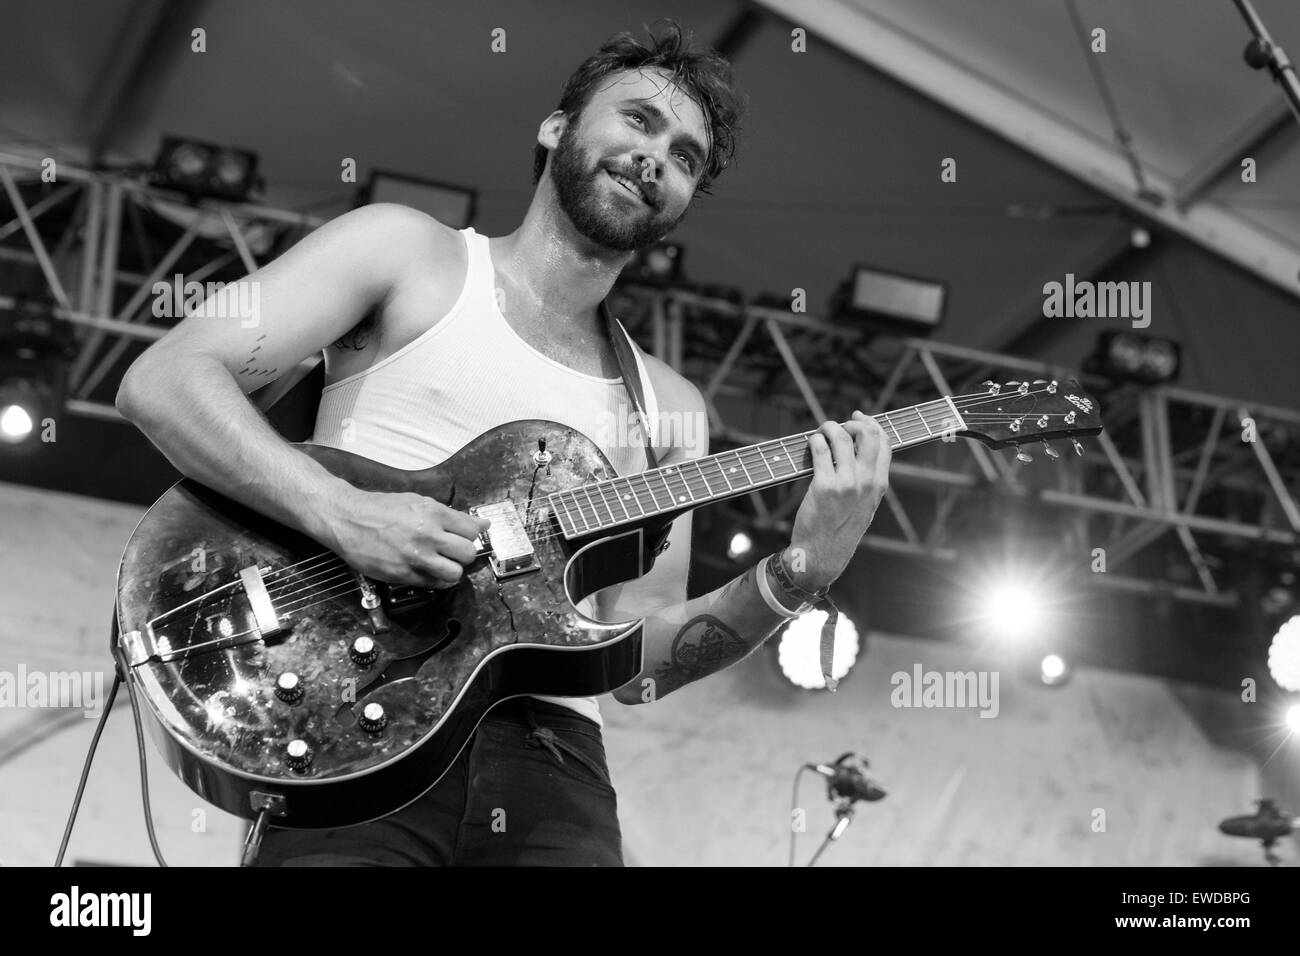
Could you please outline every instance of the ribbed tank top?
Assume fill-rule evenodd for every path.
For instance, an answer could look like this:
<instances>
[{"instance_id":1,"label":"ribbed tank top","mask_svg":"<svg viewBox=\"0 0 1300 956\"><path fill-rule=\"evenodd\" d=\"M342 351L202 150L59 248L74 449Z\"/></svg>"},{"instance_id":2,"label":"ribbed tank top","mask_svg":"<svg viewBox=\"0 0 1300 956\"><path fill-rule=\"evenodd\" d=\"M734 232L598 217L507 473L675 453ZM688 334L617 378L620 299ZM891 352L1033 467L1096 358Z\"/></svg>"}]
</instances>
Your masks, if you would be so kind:
<instances>
[{"instance_id":1,"label":"ribbed tank top","mask_svg":"<svg viewBox=\"0 0 1300 956\"><path fill-rule=\"evenodd\" d=\"M601 436L616 441L623 429L609 428L609 422L628 421L630 402L622 378L606 379L580 373L545 356L523 340L506 321L497 304L495 275L488 238L468 228L460 230L468 249L468 270L459 297L445 316L392 355L323 389L312 441L356 453L395 468L414 470L439 464L489 428L520 419L551 420L571 427L595 440L620 476L648 469L644 448L636 442L603 445ZM568 707L603 727L596 698L535 697ZM639 348L634 348L651 427L660 420L655 395Z\"/></svg>"}]
</instances>

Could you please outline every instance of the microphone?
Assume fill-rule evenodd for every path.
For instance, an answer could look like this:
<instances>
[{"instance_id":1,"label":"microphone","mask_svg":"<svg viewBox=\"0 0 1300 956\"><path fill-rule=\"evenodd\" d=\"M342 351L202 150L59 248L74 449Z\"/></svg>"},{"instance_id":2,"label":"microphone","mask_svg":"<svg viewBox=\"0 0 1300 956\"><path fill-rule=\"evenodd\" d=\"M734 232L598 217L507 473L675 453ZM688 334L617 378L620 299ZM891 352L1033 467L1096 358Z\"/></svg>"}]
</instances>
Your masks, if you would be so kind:
<instances>
[{"instance_id":1,"label":"microphone","mask_svg":"<svg viewBox=\"0 0 1300 956\"><path fill-rule=\"evenodd\" d=\"M805 767L827 777L829 794L854 800L877 801L887 796L887 791L863 772L867 765L867 760L851 753L841 756L834 765L820 764L806 764Z\"/></svg>"}]
</instances>

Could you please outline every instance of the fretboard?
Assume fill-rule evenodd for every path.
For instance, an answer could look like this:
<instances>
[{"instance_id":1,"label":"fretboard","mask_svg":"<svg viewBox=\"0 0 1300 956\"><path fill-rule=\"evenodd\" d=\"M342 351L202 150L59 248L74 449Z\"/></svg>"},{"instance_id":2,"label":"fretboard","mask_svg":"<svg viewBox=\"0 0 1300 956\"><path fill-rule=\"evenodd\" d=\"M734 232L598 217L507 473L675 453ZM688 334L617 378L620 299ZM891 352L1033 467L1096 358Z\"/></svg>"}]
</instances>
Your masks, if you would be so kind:
<instances>
[{"instance_id":1,"label":"fretboard","mask_svg":"<svg viewBox=\"0 0 1300 956\"><path fill-rule=\"evenodd\" d=\"M658 516L668 515L797 479L813 473L812 454L808 441L813 432L806 432L714 454L628 476L604 480L548 496L565 537L584 536ZM874 416L895 450L919 444L962 430L965 426L949 399L944 398Z\"/></svg>"}]
</instances>

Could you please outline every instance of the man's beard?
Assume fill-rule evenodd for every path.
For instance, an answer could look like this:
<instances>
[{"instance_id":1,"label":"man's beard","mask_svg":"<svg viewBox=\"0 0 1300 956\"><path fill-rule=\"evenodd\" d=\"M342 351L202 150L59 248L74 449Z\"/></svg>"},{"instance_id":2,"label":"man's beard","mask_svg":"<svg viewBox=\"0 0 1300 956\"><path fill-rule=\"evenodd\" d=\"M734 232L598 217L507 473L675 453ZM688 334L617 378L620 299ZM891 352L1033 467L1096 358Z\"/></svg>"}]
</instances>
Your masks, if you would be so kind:
<instances>
[{"instance_id":1,"label":"man's beard","mask_svg":"<svg viewBox=\"0 0 1300 956\"><path fill-rule=\"evenodd\" d=\"M647 248L665 237L685 217L685 212L675 220L648 206L642 206L639 212L620 212L600 195L598 178L610 178L604 168L598 166L591 169L584 168L584 155L575 139L576 122L566 127L550 160L551 174L560 207L581 235L600 246L619 252L632 252Z\"/></svg>"}]
</instances>

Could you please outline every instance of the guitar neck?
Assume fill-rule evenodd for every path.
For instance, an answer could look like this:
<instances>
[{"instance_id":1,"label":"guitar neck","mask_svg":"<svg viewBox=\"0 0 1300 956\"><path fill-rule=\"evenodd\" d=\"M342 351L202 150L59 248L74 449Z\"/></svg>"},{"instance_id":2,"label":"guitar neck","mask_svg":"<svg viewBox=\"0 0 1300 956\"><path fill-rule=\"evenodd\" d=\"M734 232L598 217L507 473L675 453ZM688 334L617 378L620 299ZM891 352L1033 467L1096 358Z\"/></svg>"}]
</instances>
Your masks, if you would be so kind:
<instances>
[{"instance_id":1,"label":"guitar neck","mask_svg":"<svg viewBox=\"0 0 1300 956\"><path fill-rule=\"evenodd\" d=\"M806 432L738 448L633 475L600 481L548 496L565 537L585 536L659 516L666 516L808 476L813 470L809 437L815 432ZM946 397L874 416L895 450L921 444L963 430L966 425L951 398Z\"/></svg>"}]
</instances>

